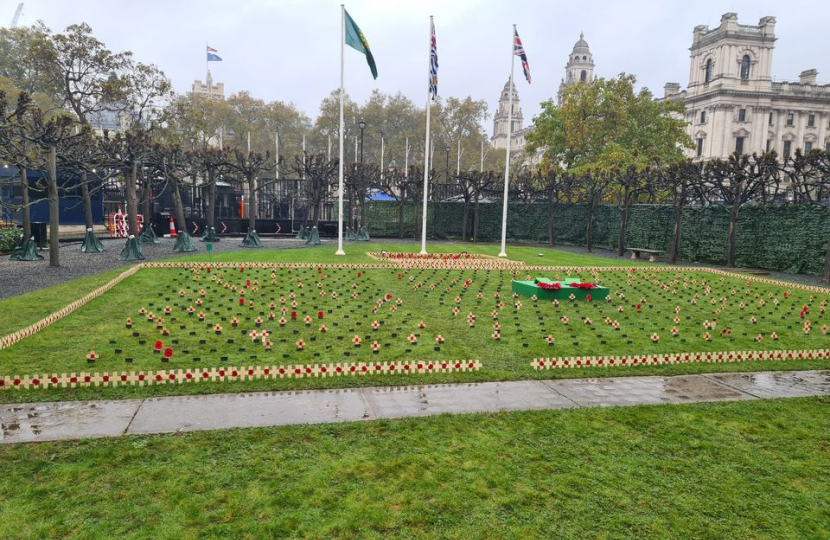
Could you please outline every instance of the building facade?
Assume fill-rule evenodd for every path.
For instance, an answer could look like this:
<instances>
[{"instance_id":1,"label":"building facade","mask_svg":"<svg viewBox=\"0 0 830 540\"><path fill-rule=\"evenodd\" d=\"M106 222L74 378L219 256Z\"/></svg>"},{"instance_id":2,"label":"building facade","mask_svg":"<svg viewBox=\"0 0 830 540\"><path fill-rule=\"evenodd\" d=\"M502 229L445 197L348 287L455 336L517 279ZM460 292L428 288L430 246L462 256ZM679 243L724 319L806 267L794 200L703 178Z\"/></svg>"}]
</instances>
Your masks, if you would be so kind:
<instances>
[{"instance_id":1,"label":"building facade","mask_svg":"<svg viewBox=\"0 0 830 540\"><path fill-rule=\"evenodd\" d=\"M695 27L690 52L690 70L688 87L682 92L678 83L667 83L664 89L664 99L681 101L685 106L688 133L696 146L689 152L689 156L701 160L724 158L735 152L747 154L775 151L781 156L791 155L797 149L807 152L815 148L830 149L830 85L817 84L817 70L811 69L801 72L798 82L777 82L772 79L772 60L775 41L775 17L762 17L757 25L739 25L736 13L725 13L717 29L702 25Z\"/></svg>"},{"instance_id":2,"label":"building facade","mask_svg":"<svg viewBox=\"0 0 830 540\"><path fill-rule=\"evenodd\" d=\"M510 146L512 150L519 152L523 151L526 145L526 136L533 128L532 126L524 127L520 100L515 85L511 89L509 79L505 84L501 93L494 118L493 135L491 139L492 146L498 150L505 150L507 146L508 118L510 103L510 91L513 95L512 100L513 111L512 116L511 142ZM562 98L566 89L570 86L579 82L592 82L594 78L594 61L588 44L584 39L582 32L579 39L574 45L565 67L565 75L561 80L557 95L557 102L561 104ZM541 153L537 157L524 159L529 164L537 163L540 158Z\"/></svg>"},{"instance_id":3,"label":"building facade","mask_svg":"<svg viewBox=\"0 0 830 540\"><path fill-rule=\"evenodd\" d=\"M214 84L210 70L207 70L206 79L205 83L199 80L194 81L191 91L193 94L197 94L209 97L213 99L222 100L224 99L224 85L222 82Z\"/></svg>"}]
</instances>

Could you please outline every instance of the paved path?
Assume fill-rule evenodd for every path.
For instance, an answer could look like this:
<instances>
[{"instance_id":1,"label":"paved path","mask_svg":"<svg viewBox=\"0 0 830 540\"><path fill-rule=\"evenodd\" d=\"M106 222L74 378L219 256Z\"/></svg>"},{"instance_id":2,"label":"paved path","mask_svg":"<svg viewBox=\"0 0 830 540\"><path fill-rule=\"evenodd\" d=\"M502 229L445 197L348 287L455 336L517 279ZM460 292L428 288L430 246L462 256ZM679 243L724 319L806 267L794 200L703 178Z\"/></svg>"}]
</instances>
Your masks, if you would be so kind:
<instances>
[{"instance_id":1,"label":"paved path","mask_svg":"<svg viewBox=\"0 0 830 540\"><path fill-rule=\"evenodd\" d=\"M465 413L651 404L669 404L830 395L830 370L817 371L740 373L655 377L638 377L537 381L524 381L329 390L321 390L152 398L141 400L70 402L0 405L0 443L38 442L42 441L236 428L341 422L435 415L445 413Z\"/></svg>"}]
</instances>

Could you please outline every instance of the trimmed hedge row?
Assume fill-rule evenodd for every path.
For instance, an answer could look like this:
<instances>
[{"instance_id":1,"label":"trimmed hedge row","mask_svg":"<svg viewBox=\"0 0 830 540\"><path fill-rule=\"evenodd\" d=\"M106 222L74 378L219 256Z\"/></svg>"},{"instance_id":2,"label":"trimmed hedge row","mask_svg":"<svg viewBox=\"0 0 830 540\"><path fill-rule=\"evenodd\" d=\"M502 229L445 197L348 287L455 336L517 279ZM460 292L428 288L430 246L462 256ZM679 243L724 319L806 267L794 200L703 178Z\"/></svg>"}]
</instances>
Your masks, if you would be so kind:
<instances>
[{"instance_id":1,"label":"trimmed hedge row","mask_svg":"<svg viewBox=\"0 0 830 540\"><path fill-rule=\"evenodd\" d=\"M771 207L746 207L741 210L737 234L736 261L738 266L811 274L822 273L827 242L830 237L830 210L814 206L788 205ZM681 260L715 264L726 264L729 207L685 208L679 256ZM669 251L673 234L673 207L659 205L635 205L630 211L625 245ZM510 203L508 211L508 240L514 242L548 243L548 208L546 204ZM557 206L554 218L554 227L557 244L585 246L587 206L579 204ZM430 203L427 228L429 236L436 238L462 239L463 203ZM620 209L613 205L603 205L596 208L593 243L597 248L615 249L619 229ZM394 202L373 202L368 205L370 235L378 237L398 237L398 205ZM499 241L501 233L501 203L481 204L479 241ZM407 202L405 209L404 237L420 237L420 229L416 226L421 207ZM467 235L470 241L473 217L471 210Z\"/></svg>"}]
</instances>

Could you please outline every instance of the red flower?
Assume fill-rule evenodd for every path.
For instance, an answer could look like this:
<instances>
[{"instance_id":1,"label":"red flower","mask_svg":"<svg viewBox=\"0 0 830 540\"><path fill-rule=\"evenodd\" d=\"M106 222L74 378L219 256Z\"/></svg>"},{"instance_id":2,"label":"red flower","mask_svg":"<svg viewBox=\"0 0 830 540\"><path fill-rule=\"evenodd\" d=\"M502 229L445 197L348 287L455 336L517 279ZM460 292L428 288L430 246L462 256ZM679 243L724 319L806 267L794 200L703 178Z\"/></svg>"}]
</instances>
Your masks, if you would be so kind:
<instances>
[{"instance_id":1,"label":"red flower","mask_svg":"<svg viewBox=\"0 0 830 540\"><path fill-rule=\"evenodd\" d=\"M296 311L292 311L291 314L291 318L292 320L296 320L297 316L297 312Z\"/></svg>"},{"instance_id":2,"label":"red flower","mask_svg":"<svg viewBox=\"0 0 830 540\"><path fill-rule=\"evenodd\" d=\"M324 312L322 311L318 311L317 315L318 319L323 319L324 317Z\"/></svg>"},{"instance_id":3,"label":"red flower","mask_svg":"<svg viewBox=\"0 0 830 540\"><path fill-rule=\"evenodd\" d=\"M166 348L163 353L164 357L169 359L170 358L173 356L173 349L171 348Z\"/></svg>"},{"instance_id":4,"label":"red flower","mask_svg":"<svg viewBox=\"0 0 830 540\"><path fill-rule=\"evenodd\" d=\"M592 283L588 282L582 282L580 283L571 283L569 286L573 288L584 289L588 289L588 290L596 288L596 285Z\"/></svg>"},{"instance_id":5,"label":"red flower","mask_svg":"<svg viewBox=\"0 0 830 540\"><path fill-rule=\"evenodd\" d=\"M244 298L240 298L239 300L239 304L240 306L244 305L245 301Z\"/></svg>"},{"instance_id":6,"label":"red flower","mask_svg":"<svg viewBox=\"0 0 830 540\"><path fill-rule=\"evenodd\" d=\"M559 290L562 288L561 284L557 282L553 283L548 283L540 282L535 285L540 288L546 290Z\"/></svg>"},{"instance_id":7,"label":"red flower","mask_svg":"<svg viewBox=\"0 0 830 540\"><path fill-rule=\"evenodd\" d=\"M155 342L154 347L156 351L160 351L163 347L163 342L159 340Z\"/></svg>"}]
</instances>

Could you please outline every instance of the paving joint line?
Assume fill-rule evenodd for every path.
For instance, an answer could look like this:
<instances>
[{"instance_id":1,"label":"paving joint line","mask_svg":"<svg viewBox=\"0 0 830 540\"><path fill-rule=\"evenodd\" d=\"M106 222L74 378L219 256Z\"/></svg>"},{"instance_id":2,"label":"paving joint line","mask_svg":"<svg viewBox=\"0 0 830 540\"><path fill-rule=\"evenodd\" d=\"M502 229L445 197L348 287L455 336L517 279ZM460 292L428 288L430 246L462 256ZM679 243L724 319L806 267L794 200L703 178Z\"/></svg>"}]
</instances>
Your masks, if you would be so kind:
<instances>
[{"instance_id":1,"label":"paving joint line","mask_svg":"<svg viewBox=\"0 0 830 540\"><path fill-rule=\"evenodd\" d=\"M134 412L127 425L122 433L122 436L128 434L130 428L138 413L143 406L147 399L148 398L144 398L140 400L140 401Z\"/></svg>"},{"instance_id":2,"label":"paving joint line","mask_svg":"<svg viewBox=\"0 0 830 540\"><path fill-rule=\"evenodd\" d=\"M368 416L364 416L364 420L376 420L381 418L367 397L364 392L365 388L358 388L358 393L366 409Z\"/></svg>"},{"instance_id":3,"label":"paving joint line","mask_svg":"<svg viewBox=\"0 0 830 540\"><path fill-rule=\"evenodd\" d=\"M711 377L710 374L698 374L698 376L724 388L732 390L745 395L749 396L754 399L764 399L763 397L752 393L744 389L739 388L722 381L716 379Z\"/></svg>"},{"instance_id":4,"label":"paving joint line","mask_svg":"<svg viewBox=\"0 0 830 540\"><path fill-rule=\"evenodd\" d=\"M584 407L577 402L575 400L564 394L549 384L559 380L542 380L540 382L547 388L555 394L559 396L572 403L577 408L586 408L587 406ZM561 380L565 379L560 379Z\"/></svg>"}]
</instances>

